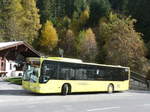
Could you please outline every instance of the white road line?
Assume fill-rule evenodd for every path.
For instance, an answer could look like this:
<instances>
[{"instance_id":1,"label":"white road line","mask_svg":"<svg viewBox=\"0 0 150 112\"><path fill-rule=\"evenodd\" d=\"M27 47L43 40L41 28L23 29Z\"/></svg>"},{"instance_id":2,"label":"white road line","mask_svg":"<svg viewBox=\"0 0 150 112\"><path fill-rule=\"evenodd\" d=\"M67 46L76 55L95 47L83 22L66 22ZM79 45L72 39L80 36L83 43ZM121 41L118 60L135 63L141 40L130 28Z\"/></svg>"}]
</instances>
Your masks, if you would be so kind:
<instances>
[{"instance_id":1,"label":"white road line","mask_svg":"<svg viewBox=\"0 0 150 112\"><path fill-rule=\"evenodd\" d=\"M136 106L139 106L137 107L149 106L150 106L150 104L141 104Z\"/></svg>"},{"instance_id":2,"label":"white road line","mask_svg":"<svg viewBox=\"0 0 150 112\"><path fill-rule=\"evenodd\" d=\"M150 104L143 104L143 106L150 106Z\"/></svg>"},{"instance_id":3,"label":"white road line","mask_svg":"<svg viewBox=\"0 0 150 112\"><path fill-rule=\"evenodd\" d=\"M121 107L107 107L103 108L96 108L87 110L88 112L92 111L96 111L107 110L115 109L119 109Z\"/></svg>"}]
</instances>

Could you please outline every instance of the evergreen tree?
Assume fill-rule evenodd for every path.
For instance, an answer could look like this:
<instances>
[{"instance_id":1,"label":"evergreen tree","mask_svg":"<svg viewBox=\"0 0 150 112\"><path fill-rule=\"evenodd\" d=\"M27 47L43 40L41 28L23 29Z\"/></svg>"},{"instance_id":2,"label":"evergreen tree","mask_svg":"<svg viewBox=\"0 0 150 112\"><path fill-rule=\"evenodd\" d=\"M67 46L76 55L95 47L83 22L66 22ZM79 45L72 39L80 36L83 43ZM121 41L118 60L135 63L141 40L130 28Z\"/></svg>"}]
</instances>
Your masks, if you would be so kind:
<instances>
[{"instance_id":1,"label":"evergreen tree","mask_svg":"<svg viewBox=\"0 0 150 112\"><path fill-rule=\"evenodd\" d=\"M100 18L107 15L111 8L110 4L108 0L89 0L90 8L90 15L89 24L92 26L96 26L98 23Z\"/></svg>"},{"instance_id":2,"label":"evergreen tree","mask_svg":"<svg viewBox=\"0 0 150 112\"><path fill-rule=\"evenodd\" d=\"M74 0L74 16L73 14L74 18L79 18L81 14L83 11L84 10L88 8L89 4L88 5L88 0Z\"/></svg>"},{"instance_id":3,"label":"evergreen tree","mask_svg":"<svg viewBox=\"0 0 150 112\"><path fill-rule=\"evenodd\" d=\"M65 6L65 1L67 0L38 0L37 3L37 5L40 10L41 19L41 23L44 23L48 20L52 20L50 21L55 22L55 19L60 17L64 17L66 15L65 12L66 7Z\"/></svg>"},{"instance_id":4,"label":"evergreen tree","mask_svg":"<svg viewBox=\"0 0 150 112\"><path fill-rule=\"evenodd\" d=\"M72 18L74 10L74 2L77 0L65 0L65 16L67 16L71 18Z\"/></svg>"},{"instance_id":5,"label":"evergreen tree","mask_svg":"<svg viewBox=\"0 0 150 112\"><path fill-rule=\"evenodd\" d=\"M150 13L150 6L149 8L150 4L150 0L130 0L128 6L128 13L130 16L131 14L133 18L137 19L136 28L138 31L143 33L144 35L144 39L146 43L150 41L150 18L149 11Z\"/></svg>"},{"instance_id":6,"label":"evergreen tree","mask_svg":"<svg viewBox=\"0 0 150 112\"><path fill-rule=\"evenodd\" d=\"M51 1L53 0L37 0L37 6L40 10L40 16L41 14L40 19L42 24L46 22L46 20L49 20L51 16L50 9L51 11L51 3L52 5Z\"/></svg>"},{"instance_id":7,"label":"evergreen tree","mask_svg":"<svg viewBox=\"0 0 150 112\"><path fill-rule=\"evenodd\" d=\"M130 0L109 0L110 3L112 8L113 9L118 12L123 13L127 12L127 8L129 1Z\"/></svg>"}]
</instances>

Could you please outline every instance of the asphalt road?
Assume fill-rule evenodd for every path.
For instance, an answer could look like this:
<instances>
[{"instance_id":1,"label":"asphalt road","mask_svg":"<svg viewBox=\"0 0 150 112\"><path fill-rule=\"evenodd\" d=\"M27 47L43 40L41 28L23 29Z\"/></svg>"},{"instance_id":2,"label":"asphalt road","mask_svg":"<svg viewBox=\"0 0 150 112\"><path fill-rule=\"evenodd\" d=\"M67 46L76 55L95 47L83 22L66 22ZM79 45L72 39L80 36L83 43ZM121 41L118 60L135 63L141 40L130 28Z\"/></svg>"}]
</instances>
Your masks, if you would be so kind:
<instances>
[{"instance_id":1,"label":"asphalt road","mask_svg":"<svg viewBox=\"0 0 150 112\"><path fill-rule=\"evenodd\" d=\"M23 90L20 86L18 86L5 82L0 82L0 112L150 112L150 92L146 91L129 91L121 93L115 93L111 94L103 93L98 93L74 94L66 96L62 96L57 94L41 95L33 94Z\"/></svg>"}]
</instances>

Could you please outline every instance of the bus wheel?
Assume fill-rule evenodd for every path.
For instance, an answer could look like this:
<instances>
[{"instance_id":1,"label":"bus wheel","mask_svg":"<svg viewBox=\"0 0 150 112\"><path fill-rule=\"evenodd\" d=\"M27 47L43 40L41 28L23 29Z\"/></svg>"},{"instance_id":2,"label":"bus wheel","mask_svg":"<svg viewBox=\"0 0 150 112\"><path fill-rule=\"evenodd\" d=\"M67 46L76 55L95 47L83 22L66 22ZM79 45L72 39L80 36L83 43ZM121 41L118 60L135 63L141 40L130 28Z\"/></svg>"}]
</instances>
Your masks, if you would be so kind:
<instances>
[{"instance_id":1,"label":"bus wheel","mask_svg":"<svg viewBox=\"0 0 150 112\"><path fill-rule=\"evenodd\" d=\"M70 90L69 85L68 84L64 84L62 87L62 90L61 91L62 95L66 95L69 94Z\"/></svg>"},{"instance_id":2,"label":"bus wheel","mask_svg":"<svg viewBox=\"0 0 150 112\"><path fill-rule=\"evenodd\" d=\"M113 93L114 91L114 86L111 84L110 83L107 89L108 94L109 93Z\"/></svg>"}]
</instances>

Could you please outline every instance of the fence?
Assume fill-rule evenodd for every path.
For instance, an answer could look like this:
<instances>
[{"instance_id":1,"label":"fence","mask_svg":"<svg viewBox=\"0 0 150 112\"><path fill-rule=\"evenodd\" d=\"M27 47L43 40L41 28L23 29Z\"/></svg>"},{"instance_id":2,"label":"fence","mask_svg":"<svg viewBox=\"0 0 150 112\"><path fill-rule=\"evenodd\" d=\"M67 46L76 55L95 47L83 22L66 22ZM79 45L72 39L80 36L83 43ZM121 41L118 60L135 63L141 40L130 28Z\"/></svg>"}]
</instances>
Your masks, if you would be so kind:
<instances>
[{"instance_id":1,"label":"fence","mask_svg":"<svg viewBox=\"0 0 150 112\"><path fill-rule=\"evenodd\" d=\"M145 78L141 75L138 73L131 71L130 84L130 89L139 90L148 90L149 89L149 85L148 80L145 79L147 78Z\"/></svg>"}]
</instances>

